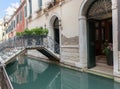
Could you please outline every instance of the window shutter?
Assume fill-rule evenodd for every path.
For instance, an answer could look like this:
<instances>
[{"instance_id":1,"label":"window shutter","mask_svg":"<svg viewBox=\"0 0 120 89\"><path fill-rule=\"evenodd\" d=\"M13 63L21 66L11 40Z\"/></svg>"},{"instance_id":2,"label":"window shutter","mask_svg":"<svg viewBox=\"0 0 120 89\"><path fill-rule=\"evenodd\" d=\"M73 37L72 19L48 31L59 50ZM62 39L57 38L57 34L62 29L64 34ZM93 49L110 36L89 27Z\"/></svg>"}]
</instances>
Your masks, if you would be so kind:
<instances>
[{"instance_id":1,"label":"window shutter","mask_svg":"<svg viewBox=\"0 0 120 89\"><path fill-rule=\"evenodd\" d=\"M20 22L22 19L22 11L20 11Z\"/></svg>"},{"instance_id":2,"label":"window shutter","mask_svg":"<svg viewBox=\"0 0 120 89\"><path fill-rule=\"evenodd\" d=\"M29 4L30 12L30 16L32 13L32 2L33 1L29 0Z\"/></svg>"},{"instance_id":3,"label":"window shutter","mask_svg":"<svg viewBox=\"0 0 120 89\"><path fill-rule=\"evenodd\" d=\"M14 21L14 29L15 27L15 19Z\"/></svg>"},{"instance_id":4,"label":"window shutter","mask_svg":"<svg viewBox=\"0 0 120 89\"><path fill-rule=\"evenodd\" d=\"M27 5L26 7L25 5L24 10L25 17L27 17Z\"/></svg>"}]
</instances>

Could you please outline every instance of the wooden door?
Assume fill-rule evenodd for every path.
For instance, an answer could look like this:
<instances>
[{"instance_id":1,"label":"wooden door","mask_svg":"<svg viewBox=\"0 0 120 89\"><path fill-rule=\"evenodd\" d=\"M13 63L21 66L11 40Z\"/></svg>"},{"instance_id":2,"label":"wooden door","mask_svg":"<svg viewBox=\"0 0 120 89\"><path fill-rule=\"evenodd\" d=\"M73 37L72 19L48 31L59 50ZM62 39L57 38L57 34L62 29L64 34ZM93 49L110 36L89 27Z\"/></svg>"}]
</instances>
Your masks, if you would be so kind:
<instances>
[{"instance_id":1,"label":"wooden door","mask_svg":"<svg viewBox=\"0 0 120 89\"><path fill-rule=\"evenodd\" d=\"M95 22L91 20L89 20L88 23L87 38L88 44L87 42L88 46L88 68L91 68L95 66L96 65L95 56Z\"/></svg>"}]
</instances>

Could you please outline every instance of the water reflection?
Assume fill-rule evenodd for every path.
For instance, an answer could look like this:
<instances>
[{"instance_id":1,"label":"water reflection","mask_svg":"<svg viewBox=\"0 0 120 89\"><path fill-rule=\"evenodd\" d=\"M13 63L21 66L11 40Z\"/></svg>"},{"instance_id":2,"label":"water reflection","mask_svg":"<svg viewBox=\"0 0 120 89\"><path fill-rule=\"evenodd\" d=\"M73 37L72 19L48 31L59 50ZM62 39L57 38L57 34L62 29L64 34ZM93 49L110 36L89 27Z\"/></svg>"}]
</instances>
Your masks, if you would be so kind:
<instances>
[{"instance_id":1,"label":"water reflection","mask_svg":"<svg viewBox=\"0 0 120 89\"><path fill-rule=\"evenodd\" d=\"M83 73L75 71L60 67L54 64L50 64L39 61L26 57L20 57L13 63L12 63L6 67L8 73L14 87L14 89L120 89L120 84L113 82L113 80L104 78L89 74L85 73Z\"/></svg>"}]
</instances>

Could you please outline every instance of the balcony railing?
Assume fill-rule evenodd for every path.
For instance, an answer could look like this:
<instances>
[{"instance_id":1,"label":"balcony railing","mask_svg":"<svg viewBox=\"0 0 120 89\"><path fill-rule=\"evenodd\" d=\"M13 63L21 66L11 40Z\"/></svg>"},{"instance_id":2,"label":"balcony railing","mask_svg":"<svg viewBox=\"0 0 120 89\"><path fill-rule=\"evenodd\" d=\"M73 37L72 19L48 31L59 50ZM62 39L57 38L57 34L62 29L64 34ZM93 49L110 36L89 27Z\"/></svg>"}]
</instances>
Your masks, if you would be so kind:
<instances>
[{"instance_id":1,"label":"balcony railing","mask_svg":"<svg viewBox=\"0 0 120 89\"><path fill-rule=\"evenodd\" d=\"M65 0L51 0L46 4L48 4L46 8L49 9L57 5L61 2Z\"/></svg>"}]
</instances>

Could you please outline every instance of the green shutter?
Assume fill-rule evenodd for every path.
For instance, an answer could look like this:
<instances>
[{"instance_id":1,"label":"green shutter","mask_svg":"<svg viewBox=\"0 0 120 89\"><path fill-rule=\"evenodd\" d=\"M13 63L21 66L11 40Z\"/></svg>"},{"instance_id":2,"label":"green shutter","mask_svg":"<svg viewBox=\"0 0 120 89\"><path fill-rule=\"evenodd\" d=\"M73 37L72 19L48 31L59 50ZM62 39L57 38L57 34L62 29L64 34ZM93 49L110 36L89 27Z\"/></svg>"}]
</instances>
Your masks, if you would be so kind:
<instances>
[{"instance_id":1,"label":"green shutter","mask_svg":"<svg viewBox=\"0 0 120 89\"><path fill-rule=\"evenodd\" d=\"M30 12L30 16L32 13L32 2L33 1L29 0L29 4Z\"/></svg>"},{"instance_id":2,"label":"green shutter","mask_svg":"<svg viewBox=\"0 0 120 89\"><path fill-rule=\"evenodd\" d=\"M25 17L27 17L27 6L25 6L24 9Z\"/></svg>"},{"instance_id":3,"label":"green shutter","mask_svg":"<svg viewBox=\"0 0 120 89\"><path fill-rule=\"evenodd\" d=\"M14 29L15 27L15 19L14 21Z\"/></svg>"},{"instance_id":4,"label":"green shutter","mask_svg":"<svg viewBox=\"0 0 120 89\"><path fill-rule=\"evenodd\" d=\"M22 11L20 11L20 22L22 19Z\"/></svg>"},{"instance_id":5,"label":"green shutter","mask_svg":"<svg viewBox=\"0 0 120 89\"><path fill-rule=\"evenodd\" d=\"M19 22L19 15L17 15L17 25Z\"/></svg>"}]
</instances>

